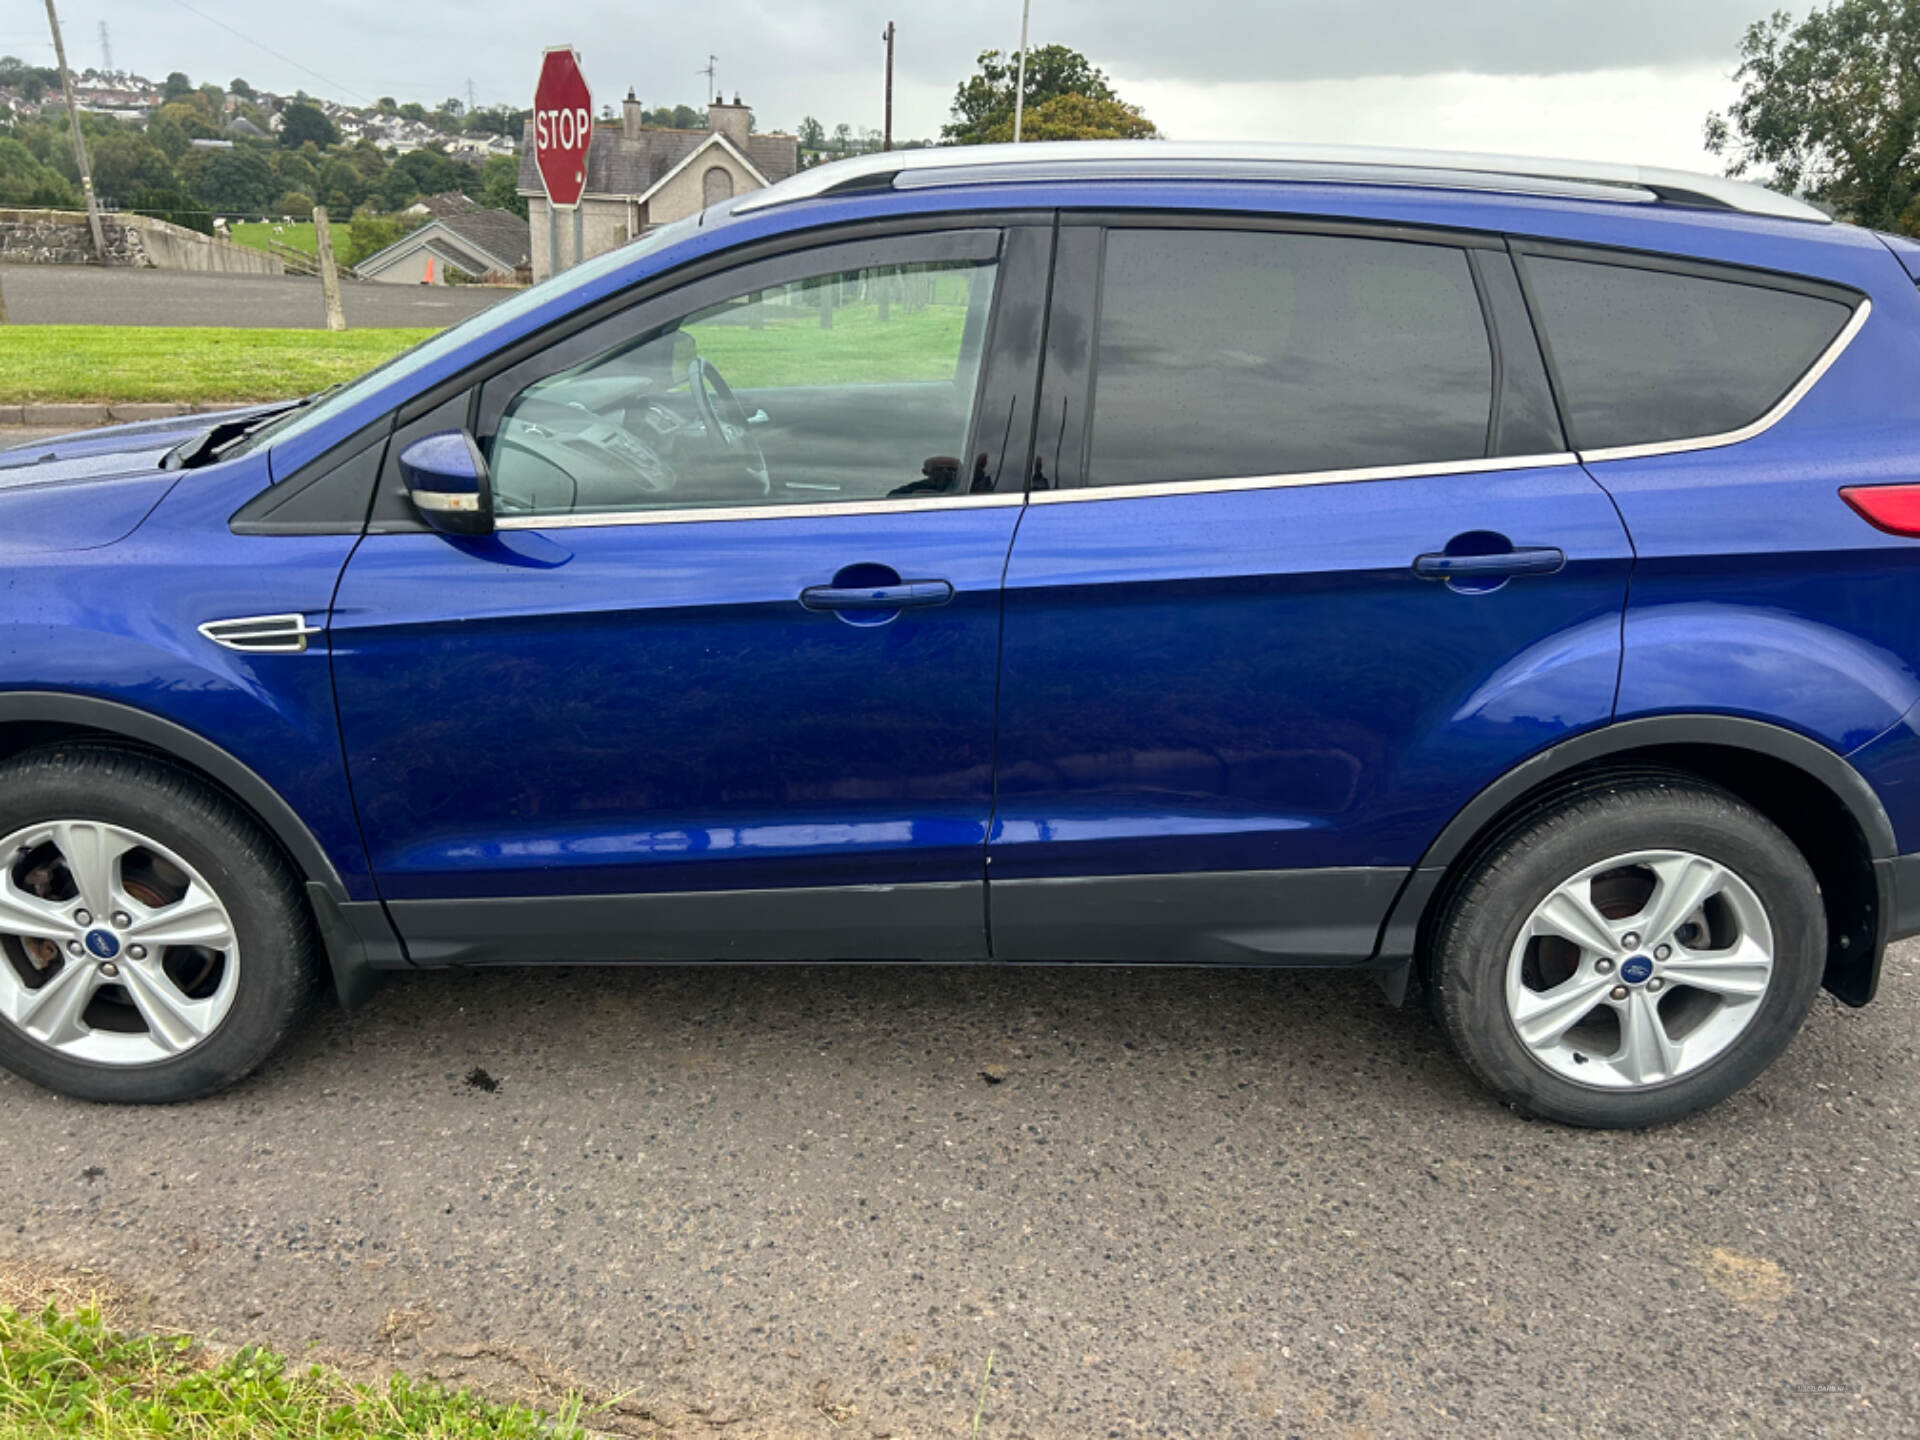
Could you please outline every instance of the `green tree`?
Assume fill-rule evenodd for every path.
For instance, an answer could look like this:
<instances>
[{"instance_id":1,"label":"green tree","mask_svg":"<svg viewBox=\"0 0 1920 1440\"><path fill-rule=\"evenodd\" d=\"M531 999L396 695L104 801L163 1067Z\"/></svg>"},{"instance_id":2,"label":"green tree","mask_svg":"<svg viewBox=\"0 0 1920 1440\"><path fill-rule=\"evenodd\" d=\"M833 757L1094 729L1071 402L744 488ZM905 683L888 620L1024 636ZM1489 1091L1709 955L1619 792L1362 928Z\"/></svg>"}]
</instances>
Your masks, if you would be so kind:
<instances>
[{"instance_id":1,"label":"green tree","mask_svg":"<svg viewBox=\"0 0 1920 1440\"><path fill-rule=\"evenodd\" d=\"M317 199L334 215L349 215L363 202L371 188L367 179L349 158L335 157L325 162L319 169Z\"/></svg>"},{"instance_id":2,"label":"green tree","mask_svg":"<svg viewBox=\"0 0 1920 1440\"><path fill-rule=\"evenodd\" d=\"M423 148L401 156L389 167L379 186L379 195L388 210L399 210L422 196L463 188L475 179L471 168L436 148Z\"/></svg>"},{"instance_id":3,"label":"green tree","mask_svg":"<svg viewBox=\"0 0 1920 1440\"><path fill-rule=\"evenodd\" d=\"M190 138L176 121L161 112L154 115L149 121L146 134L148 139L165 154L170 163L177 163L190 148Z\"/></svg>"},{"instance_id":4,"label":"green tree","mask_svg":"<svg viewBox=\"0 0 1920 1440\"><path fill-rule=\"evenodd\" d=\"M166 154L147 136L118 129L89 139L92 173L96 189L102 198L117 204L129 203L139 191L171 187L174 181L174 167Z\"/></svg>"},{"instance_id":5,"label":"green tree","mask_svg":"<svg viewBox=\"0 0 1920 1440\"><path fill-rule=\"evenodd\" d=\"M194 93L194 87L189 77L183 72L176 72L169 73L163 85L163 103L170 103L184 98Z\"/></svg>"},{"instance_id":6,"label":"green tree","mask_svg":"<svg viewBox=\"0 0 1920 1440\"><path fill-rule=\"evenodd\" d=\"M156 118L166 120L177 127L188 139L203 138L214 138L218 131L199 104L183 100L163 105L156 114Z\"/></svg>"},{"instance_id":7,"label":"green tree","mask_svg":"<svg viewBox=\"0 0 1920 1440\"><path fill-rule=\"evenodd\" d=\"M1053 97L1025 110L1022 125L1022 138L1029 141L1058 140L1132 139L1155 139L1159 132L1138 107L1115 99L1099 99L1071 92ZM1013 138L1013 118L1010 113L988 127L985 138L992 142L1010 142Z\"/></svg>"},{"instance_id":8,"label":"green tree","mask_svg":"<svg viewBox=\"0 0 1920 1440\"><path fill-rule=\"evenodd\" d=\"M490 156L481 166L478 198L486 207L509 210L523 218L528 214L527 199L517 193L519 169L519 161L516 156Z\"/></svg>"},{"instance_id":9,"label":"green tree","mask_svg":"<svg viewBox=\"0 0 1920 1440\"><path fill-rule=\"evenodd\" d=\"M318 188L319 172L308 152L281 150L275 154L272 161L277 178L283 188L312 194Z\"/></svg>"},{"instance_id":10,"label":"green tree","mask_svg":"<svg viewBox=\"0 0 1920 1440\"><path fill-rule=\"evenodd\" d=\"M79 203L79 192L68 180L40 159L20 139L0 135L0 205L33 208L75 208Z\"/></svg>"},{"instance_id":11,"label":"green tree","mask_svg":"<svg viewBox=\"0 0 1920 1440\"><path fill-rule=\"evenodd\" d=\"M231 93L245 100L251 100L255 98L255 91L247 81L243 78L236 77L230 81L228 89Z\"/></svg>"},{"instance_id":12,"label":"green tree","mask_svg":"<svg viewBox=\"0 0 1920 1440\"><path fill-rule=\"evenodd\" d=\"M1798 24L1784 11L1751 25L1741 41L1740 96L1727 112L1707 117L1707 148L1728 157L1727 173L1740 177L1761 166L1771 170L1769 183L1782 191L1806 193L1864 225L1881 229L1914 228L1920 217L1912 213L1920 179L1920 0L1833 0Z\"/></svg>"},{"instance_id":13,"label":"green tree","mask_svg":"<svg viewBox=\"0 0 1920 1440\"><path fill-rule=\"evenodd\" d=\"M292 102L284 108L281 115L282 125L278 139L282 146L296 149L309 141L323 150L337 143L338 133L333 123L318 107Z\"/></svg>"},{"instance_id":14,"label":"green tree","mask_svg":"<svg viewBox=\"0 0 1920 1440\"><path fill-rule=\"evenodd\" d=\"M813 115L804 116L798 128L797 135L801 149L819 150L824 147L826 134L823 124Z\"/></svg>"},{"instance_id":15,"label":"green tree","mask_svg":"<svg viewBox=\"0 0 1920 1440\"><path fill-rule=\"evenodd\" d=\"M212 215L183 191L173 186L140 190L134 197L131 208L137 213L146 215L207 234L212 234Z\"/></svg>"},{"instance_id":16,"label":"green tree","mask_svg":"<svg viewBox=\"0 0 1920 1440\"><path fill-rule=\"evenodd\" d=\"M943 127L943 138L951 143L968 144L987 143L1001 129L1010 140L1015 106L1015 88L1018 81L1018 51L1004 57L998 50L987 50L978 57L979 72L958 85L952 107L952 121ZM1025 75L1025 109L1030 112L1061 96L1075 95L1093 101L1120 103L1105 74L1079 52L1057 44L1030 50ZM1127 107L1136 120L1144 119L1136 107Z\"/></svg>"},{"instance_id":17,"label":"green tree","mask_svg":"<svg viewBox=\"0 0 1920 1440\"><path fill-rule=\"evenodd\" d=\"M309 218L316 205L310 194L296 190L289 190L280 196L273 207L275 213L286 217L303 220Z\"/></svg>"},{"instance_id":18,"label":"green tree","mask_svg":"<svg viewBox=\"0 0 1920 1440\"><path fill-rule=\"evenodd\" d=\"M208 210L231 216L259 215L268 212L279 192L272 166L264 155L252 148L238 146L229 150L214 149L194 152L192 156L192 194ZM183 173L189 167L183 162Z\"/></svg>"}]
</instances>

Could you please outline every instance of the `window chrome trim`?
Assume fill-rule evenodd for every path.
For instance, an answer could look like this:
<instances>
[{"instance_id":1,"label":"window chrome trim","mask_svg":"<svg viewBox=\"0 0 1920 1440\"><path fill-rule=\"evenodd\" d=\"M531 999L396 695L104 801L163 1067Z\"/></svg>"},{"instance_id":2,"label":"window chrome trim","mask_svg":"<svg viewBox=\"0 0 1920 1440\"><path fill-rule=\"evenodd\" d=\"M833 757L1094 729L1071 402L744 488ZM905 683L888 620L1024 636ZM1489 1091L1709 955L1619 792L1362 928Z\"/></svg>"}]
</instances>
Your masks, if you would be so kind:
<instances>
[{"instance_id":1,"label":"window chrome trim","mask_svg":"<svg viewBox=\"0 0 1920 1440\"><path fill-rule=\"evenodd\" d=\"M1570 452L1531 456L1470 458L1457 461L1302 473L1154 483L1125 486L1088 486L1065 490L1037 491L1028 498L1034 504L1047 504L1250 491L1562 467L1578 464L1578 456Z\"/></svg>"},{"instance_id":2,"label":"window chrome trim","mask_svg":"<svg viewBox=\"0 0 1920 1440\"><path fill-rule=\"evenodd\" d=\"M1784 420L1842 357L1866 324L1872 312L1872 300L1863 298L1846 326L1817 361L1770 411L1745 427L1713 435L1578 451L1582 464L1665 456L1736 445L1760 436Z\"/></svg>"},{"instance_id":3,"label":"window chrome trim","mask_svg":"<svg viewBox=\"0 0 1920 1440\"><path fill-rule=\"evenodd\" d=\"M552 515L496 514L496 530L534 530L783 519L809 517L833 517L1018 506L1026 502L1026 495L1016 494L937 496L840 502L799 502L749 506L723 506L645 511L605 511Z\"/></svg>"}]
</instances>

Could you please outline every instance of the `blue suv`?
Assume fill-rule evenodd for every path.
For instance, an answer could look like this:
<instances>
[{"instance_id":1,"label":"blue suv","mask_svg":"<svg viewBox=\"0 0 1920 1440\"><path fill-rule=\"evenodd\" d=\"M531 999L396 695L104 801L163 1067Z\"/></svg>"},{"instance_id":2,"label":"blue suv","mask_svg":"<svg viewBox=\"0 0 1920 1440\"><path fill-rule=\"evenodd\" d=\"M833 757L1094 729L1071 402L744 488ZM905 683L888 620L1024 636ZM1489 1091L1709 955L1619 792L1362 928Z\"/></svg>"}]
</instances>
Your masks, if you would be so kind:
<instances>
[{"instance_id":1,"label":"blue suv","mask_svg":"<svg viewBox=\"0 0 1920 1440\"><path fill-rule=\"evenodd\" d=\"M1418 153L1132 144L928 151L868 156L733 199L509 299L347 386L292 405L73 436L0 454L0 1064L71 1096L153 1102L204 1095L257 1067L323 988L356 1005L383 970L514 963L888 960L1338 966L1426 996L1467 1066L1508 1104L1572 1124L1637 1127L1692 1113L1743 1086L1786 1047L1823 985L1852 1006L1871 1000L1886 945L1920 926L1920 252L1754 186L1664 171Z\"/></svg>"}]
</instances>

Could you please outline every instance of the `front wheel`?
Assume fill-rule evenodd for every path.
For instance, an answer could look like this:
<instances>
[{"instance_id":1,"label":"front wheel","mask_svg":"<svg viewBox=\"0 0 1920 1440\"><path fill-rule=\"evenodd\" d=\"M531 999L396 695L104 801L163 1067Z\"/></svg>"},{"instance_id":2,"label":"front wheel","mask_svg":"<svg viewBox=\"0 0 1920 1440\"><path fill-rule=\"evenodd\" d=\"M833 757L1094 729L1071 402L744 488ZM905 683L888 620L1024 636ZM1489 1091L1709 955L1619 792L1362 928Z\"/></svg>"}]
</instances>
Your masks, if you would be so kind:
<instances>
[{"instance_id":1,"label":"front wheel","mask_svg":"<svg viewBox=\"0 0 1920 1440\"><path fill-rule=\"evenodd\" d=\"M1536 814L1500 838L1466 878L1434 929L1430 954L1434 1002L1450 1040L1472 1071L1505 1101L1530 1114L1588 1127L1638 1127L1665 1123L1702 1110L1744 1087L1784 1050L1812 1007L1824 963L1827 933L1819 888L1802 854L1768 819L1729 794L1687 779L1651 776L1601 784Z\"/></svg>"},{"instance_id":2,"label":"front wheel","mask_svg":"<svg viewBox=\"0 0 1920 1440\"><path fill-rule=\"evenodd\" d=\"M256 1067L291 1028L312 995L315 970L308 922L294 875L262 831L224 796L183 771L142 755L82 745L36 751L0 766L0 1065L61 1094L97 1101L160 1102L190 1099L222 1088Z\"/></svg>"}]
</instances>

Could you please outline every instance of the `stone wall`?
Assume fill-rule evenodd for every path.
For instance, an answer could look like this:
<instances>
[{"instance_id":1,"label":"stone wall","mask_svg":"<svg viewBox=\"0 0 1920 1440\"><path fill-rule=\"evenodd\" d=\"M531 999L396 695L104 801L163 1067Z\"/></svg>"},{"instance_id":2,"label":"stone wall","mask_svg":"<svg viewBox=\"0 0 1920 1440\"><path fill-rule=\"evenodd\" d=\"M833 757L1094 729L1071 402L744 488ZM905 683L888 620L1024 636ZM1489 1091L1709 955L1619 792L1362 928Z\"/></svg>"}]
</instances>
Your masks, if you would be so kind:
<instances>
[{"instance_id":1,"label":"stone wall","mask_svg":"<svg viewBox=\"0 0 1920 1440\"><path fill-rule=\"evenodd\" d=\"M117 213L102 217L107 265L227 273L284 274L284 264L276 257L146 216ZM96 264L88 223L84 213L49 210L0 210L0 262L31 264Z\"/></svg>"}]
</instances>

